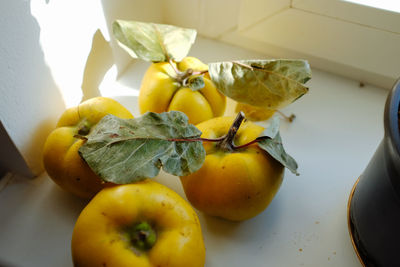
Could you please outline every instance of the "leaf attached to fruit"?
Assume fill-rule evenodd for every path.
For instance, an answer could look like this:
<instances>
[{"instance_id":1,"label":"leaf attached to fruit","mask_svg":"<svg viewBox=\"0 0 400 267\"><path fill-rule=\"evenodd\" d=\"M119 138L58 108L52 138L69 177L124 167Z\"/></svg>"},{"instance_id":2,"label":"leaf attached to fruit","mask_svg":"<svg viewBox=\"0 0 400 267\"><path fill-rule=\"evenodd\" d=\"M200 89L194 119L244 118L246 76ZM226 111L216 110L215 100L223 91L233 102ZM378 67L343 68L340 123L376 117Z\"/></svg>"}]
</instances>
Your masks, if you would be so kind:
<instances>
[{"instance_id":1,"label":"leaf attached to fruit","mask_svg":"<svg viewBox=\"0 0 400 267\"><path fill-rule=\"evenodd\" d=\"M110 115L105 116L95 127L87 137L87 142L78 150L81 156L96 174L106 181L121 184L134 182L149 177L154 177L158 174L161 167L168 173L179 176L184 176L199 169L205 159L205 151L201 141L197 140L202 134L196 127L188 123L188 118L183 112L171 111L159 114L149 112L140 117L133 119L123 119Z\"/></svg>"},{"instance_id":2,"label":"leaf attached to fruit","mask_svg":"<svg viewBox=\"0 0 400 267\"><path fill-rule=\"evenodd\" d=\"M170 25L162 24L138 22L137 21L115 20L112 26L113 33L119 44L125 50L134 58L139 58L147 61L158 62L163 62L171 60L179 62L186 56L195 40L197 32L193 29L182 28Z\"/></svg>"},{"instance_id":3,"label":"leaf attached to fruit","mask_svg":"<svg viewBox=\"0 0 400 267\"><path fill-rule=\"evenodd\" d=\"M247 60L211 63L209 65L209 73L212 80L220 92L236 101L255 106L267 108L273 110L281 109L308 92L308 88L304 85L311 77L311 71L308 62L304 60Z\"/></svg>"},{"instance_id":4,"label":"leaf attached to fruit","mask_svg":"<svg viewBox=\"0 0 400 267\"><path fill-rule=\"evenodd\" d=\"M258 142L258 146L262 149L269 153L270 155L293 173L299 175L297 171L298 165L294 159L288 154L286 152L284 149L279 131L279 118L275 116L270 121L268 128L263 132L263 136L267 136L268 138L263 139Z\"/></svg>"}]
</instances>

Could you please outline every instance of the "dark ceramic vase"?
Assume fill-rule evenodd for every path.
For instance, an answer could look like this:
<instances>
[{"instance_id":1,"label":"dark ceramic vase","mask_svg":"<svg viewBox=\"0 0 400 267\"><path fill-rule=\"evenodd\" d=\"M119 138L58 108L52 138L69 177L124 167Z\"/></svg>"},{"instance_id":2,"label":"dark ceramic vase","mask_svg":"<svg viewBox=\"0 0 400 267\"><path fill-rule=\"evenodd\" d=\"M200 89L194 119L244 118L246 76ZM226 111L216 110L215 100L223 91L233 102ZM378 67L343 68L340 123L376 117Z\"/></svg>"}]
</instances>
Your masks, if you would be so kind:
<instances>
[{"instance_id":1,"label":"dark ceramic vase","mask_svg":"<svg viewBox=\"0 0 400 267\"><path fill-rule=\"evenodd\" d=\"M400 149L399 116L400 88L400 80L396 82L388 96L385 107L384 116L384 125L385 135L368 165L356 183L350 196L349 201L349 227L354 247L363 265L369 267L400 267L400 261Z\"/></svg>"}]
</instances>

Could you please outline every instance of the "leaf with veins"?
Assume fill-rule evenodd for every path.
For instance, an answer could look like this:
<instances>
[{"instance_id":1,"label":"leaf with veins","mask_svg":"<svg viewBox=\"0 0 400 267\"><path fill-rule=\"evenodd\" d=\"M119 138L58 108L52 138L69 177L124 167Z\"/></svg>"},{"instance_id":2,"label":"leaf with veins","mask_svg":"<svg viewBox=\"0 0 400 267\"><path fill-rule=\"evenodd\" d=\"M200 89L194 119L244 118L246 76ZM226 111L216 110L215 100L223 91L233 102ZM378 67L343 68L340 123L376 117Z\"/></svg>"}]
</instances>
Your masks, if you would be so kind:
<instances>
[{"instance_id":1,"label":"leaf with veins","mask_svg":"<svg viewBox=\"0 0 400 267\"><path fill-rule=\"evenodd\" d=\"M133 119L121 119L112 115L107 115L98 123L87 137L87 142L78 150L81 156L96 174L106 181L121 184L129 183L157 176L161 168L168 173L179 176L187 175L199 169L205 160L205 151L199 138L201 133L196 127L188 123L187 117L183 112L172 111L159 114L149 112L140 117Z\"/></svg>"}]
</instances>

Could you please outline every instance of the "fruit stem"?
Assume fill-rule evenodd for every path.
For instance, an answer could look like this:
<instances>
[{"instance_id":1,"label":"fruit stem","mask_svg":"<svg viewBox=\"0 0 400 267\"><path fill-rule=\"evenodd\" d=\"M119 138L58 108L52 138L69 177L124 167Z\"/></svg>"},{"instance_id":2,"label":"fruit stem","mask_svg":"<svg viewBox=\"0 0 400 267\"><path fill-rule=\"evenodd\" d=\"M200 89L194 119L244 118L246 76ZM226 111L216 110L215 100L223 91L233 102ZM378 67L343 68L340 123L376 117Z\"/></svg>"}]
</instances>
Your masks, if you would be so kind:
<instances>
[{"instance_id":1,"label":"fruit stem","mask_svg":"<svg viewBox=\"0 0 400 267\"><path fill-rule=\"evenodd\" d=\"M251 145L252 144L257 143L263 140L270 139L272 139L268 136L260 136L262 137L258 137L252 141L251 141L248 143L238 146L234 146L234 149L239 149L244 148Z\"/></svg>"},{"instance_id":2,"label":"fruit stem","mask_svg":"<svg viewBox=\"0 0 400 267\"><path fill-rule=\"evenodd\" d=\"M89 134L90 130L90 126L89 122L85 119L81 120L81 121L78 126L78 135L83 136L85 136Z\"/></svg>"},{"instance_id":3,"label":"fruit stem","mask_svg":"<svg viewBox=\"0 0 400 267\"><path fill-rule=\"evenodd\" d=\"M205 142L217 142L216 146L224 151L230 152L247 147L255 143L257 143L267 139L272 139L268 136L261 136L245 144L237 146L234 143L234 139L239 129L241 124L245 118L244 112L240 111L231 126L227 134L223 136L216 138L204 138L200 137L196 138L174 138L168 139L168 141L181 142L196 142L200 141Z\"/></svg>"},{"instance_id":4,"label":"fruit stem","mask_svg":"<svg viewBox=\"0 0 400 267\"><path fill-rule=\"evenodd\" d=\"M201 71L193 71L192 75L202 75L208 73L208 70L205 70Z\"/></svg>"},{"instance_id":5,"label":"fruit stem","mask_svg":"<svg viewBox=\"0 0 400 267\"><path fill-rule=\"evenodd\" d=\"M168 59L168 61L172 68L175 72L177 76L176 75L175 80L183 86L186 86L187 79L191 76L198 75L202 75L208 72L208 70L198 71L196 71L190 68L183 72L178 69L175 63L172 59Z\"/></svg>"},{"instance_id":6,"label":"fruit stem","mask_svg":"<svg viewBox=\"0 0 400 267\"><path fill-rule=\"evenodd\" d=\"M288 116L282 112L278 110L275 111L278 113L285 119L289 122L291 123L296 118L295 114L290 114L292 115Z\"/></svg>"},{"instance_id":7,"label":"fruit stem","mask_svg":"<svg viewBox=\"0 0 400 267\"><path fill-rule=\"evenodd\" d=\"M184 73L185 72L181 72L177 67L175 63L172 59L168 59L168 61L172 68L175 72L177 75L177 77L181 77Z\"/></svg>"},{"instance_id":8,"label":"fruit stem","mask_svg":"<svg viewBox=\"0 0 400 267\"><path fill-rule=\"evenodd\" d=\"M217 148L218 147L224 151L232 152L233 151L237 148L234 143L234 139L239 129L241 124L245 118L244 112L240 111L233 122L228 132L224 138L217 144Z\"/></svg>"},{"instance_id":9,"label":"fruit stem","mask_svg":"<svg viewBox=\"0 0 400 267\"><path fill-rule=\"evenodd\" d=\"M157 240L156 233L153 228L149 223L145 222L141 222L136 224L130 229L128 229L128 232L130 236L130 240L133 246L138 249L143 251L144 250L148 250L153 247Z\"/></svg>"}]
</instances>

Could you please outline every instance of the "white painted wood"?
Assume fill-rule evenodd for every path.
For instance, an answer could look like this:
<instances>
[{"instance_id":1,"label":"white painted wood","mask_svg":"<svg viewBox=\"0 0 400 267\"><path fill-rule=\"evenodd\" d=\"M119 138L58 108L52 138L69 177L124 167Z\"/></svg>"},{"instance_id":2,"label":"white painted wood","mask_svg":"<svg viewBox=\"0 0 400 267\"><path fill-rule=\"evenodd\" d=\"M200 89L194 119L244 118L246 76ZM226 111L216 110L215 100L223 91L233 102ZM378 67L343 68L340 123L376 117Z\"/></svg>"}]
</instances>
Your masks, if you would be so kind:
<instances>
[{"instance_id":1,"label":"white painted wood","mask_svg":"<svg viewBox=\"0 0 400 267\"><path fill-rule=\"evenodd\" d=\"M289 266L326 267L335 266L357 267L361 266L353 250L347 228L347 200L352 186L369 161L383 136L383 109L387 93L384 89L371 86L359 87L358 82L314 69L312 80L308 83L310 92L284 110L287 114L295 113L297 117L293 123L281 122L281 132L285 148L298 162L300 177L286 172L284 181L280 190L266 211L253 219L240 223L234 223L206 216L198 212L207 250L206 267L242 267ZM0 192L0 260L16 266L32 267L41 266L56 266L63 267L72 266L70 250L70 241L75 221L86 203L60 190L44 173L35 180L25 181L15 176L4 190ZM191 55L201 58L206 62L239 58L260 58L264 55L211 40L200 38L191 51ZM130 66L118 82L126 86L137 87L138 81L146 68L145 64L135 64ZM162 173L155 179L168 186L184 197L184 193L178 178ZM122 102L137 115L138 111L134 96L116 96Z\"/></svg>"},{"instance_id":2,"label":"white painted wood","mask_svg":"<svg viewBox=\"0 0 400 267\"><path fill-rule=\"evenodd\" d=\"M290 8L291 2L290 0L242 0L240 5L239 24L239 30L243 30L257 23L275 15Z\"/></svg>"},{"instance_id":3,"label":"white painted wood","mask_svg":"<svg viewBox=\"0 0 400 267\"><path fill-rule=\"evenodd\" d=\"M182 27L195 29L202 35L211 38L217 38L223 33L236 27L239 14L240 0L224 1L202 0L192 0L188 1L176 0L165 0L159 2L162 7L163 15L163 23L170 24Z\"/></svg>"},{"instance_id":4,"label":"white painted wood","mask_svg":"<svg viewBox=\"0 0 400 267\"><path fill-rule=\"evenodd\" d=\"M240 33L244 36L258 41L319 58L322 60L339 63L353 68L380 75L382 77L389 77L392 84L399 74L400 64L400 53L395 52L400 45L400 35L393 33L365 27L360 25L333 19L328 17L310 13L295 9L289 9L255 25Z\"/></svg>"},{"instance_id":5,"label":"white painted wood","mask_svg":"<svg viewBox=\"0 0 400 267\"><path fill-rule=\"evenodd\" d=\"M252 51L256 51L268 58L298 58L307 59L313 68L322 70L346 77L352 79L358 80L359 82L372 84L378 86L388 89L394 84L394 78L390 77L385 74L378 74L374 72L368 72L360 67L352 67L336 61L332 61L310 54L296 50L292 50L246 37L241 34L237 31L232 31L222 36L219 40L229 44L236 45L240 44L240 46Z\"/></svg>"},{"instance_id":6,"label":"white painted wood","mask_svg":"<svg viewBox=\"0 0 400 267\"><path fill-rule=\"evenodd\" d=\"M240 11L240 0L221 1L209 0L201 0L201 8L203 16L200 19L200 24L198 28L199 33L204 36L210 38L217 38L221 35L228 31L237 27L238 23L238 18Z\"/></svg>"},{"instance_id":7,"label":"white painted wood","mask_svg":"<svg viewBox=\"0 0 400 267\"><path fill-rule=\"evenodd\" d=\"M398 13L372 7L339 0L299 0L292 3L292 8L301 10L349 22L372 28L399 34L400 32L400 14Z\"/></svg>"},{"instance_id":8,"label":"white painted wood","mask_svg":"<svg viewBox=\"0 0 400 267\"><path fill-rule=\"evenodd\" d=\"M343 1L355 3L361 5L367 6L379 9L388 10L394 12L400 13L400 2L391 0L378 0L380 1L372 0L341 0Z\"/></svg>"},{"instance_id":9,"label":"white painted wood","mask_svg":"<svg viewBox=\"0 0 400 267\"><path fill-rule=\"evenodd\" d=\"M26 163L20 152L11 139L0 121L0 142L1 146L0 153L0 183L2 178L1 177L7 173L11 173L12 172L17 173L26 177L31 177L35 175L33 173ZM0 188L1 191L1 185Z\"/></svg>"},{"instance_id":10,"label":"white painted wood","mask_svg":"<svg viewBox=\"0 0 400 267\"><path fill-rule=\"evenodd\" d=\"M202 17L205 16L201 0L190 0L186 1L178 0L166 0L161 2L163 23L175 25L182 27L189 28L198 29L201 23Z\"/></svg>"}]
</instances>

